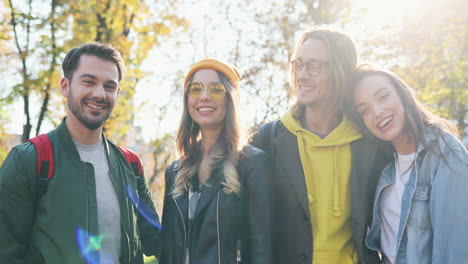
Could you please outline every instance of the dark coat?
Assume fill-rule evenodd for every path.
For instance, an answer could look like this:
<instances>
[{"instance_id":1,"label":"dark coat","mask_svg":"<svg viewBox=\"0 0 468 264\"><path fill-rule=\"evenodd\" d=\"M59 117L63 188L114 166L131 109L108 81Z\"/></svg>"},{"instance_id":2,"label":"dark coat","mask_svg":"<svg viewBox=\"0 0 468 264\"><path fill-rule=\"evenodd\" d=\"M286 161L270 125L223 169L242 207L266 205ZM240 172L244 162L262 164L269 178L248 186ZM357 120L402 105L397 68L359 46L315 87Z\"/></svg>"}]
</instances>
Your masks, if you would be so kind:
<instances>
[{"instance_id":1,"label":"dark coat","mask_svg":"<svg viewBox=\"0 0 468 264\"><path fill-rule=\"evenodd\" d=\"M192 222L188 225L188 193L175 197L171 194L173 187L176 169L179 163L177 160L166 169L166 182L162 223L162 234L163 238L158 246L158 258L160 264L184 264L186 244L190 252L190 264L243 263L268 264L272 263L271 234L272 209L270 179L270 174L267 166L266 153L252 146L247 146L240 157L237 168L241 183L241 195L224 193L222 183L224 177L221 169L215 169L211 178L210 186L204 186ZM238 253L240 253L241 262L236 262Z\"/></svg>"},{"instance_id":2,"label":"dark coat","mask_svg":"<svg viewBox=\"0 0 468 264\"><path fill-rule=\"evenodd\" d=\"M269 126L270 130L265 127L255 134L252 139L252 144L266 151L271 157L273 172L274 198L275 206L273 226L273 241L274 263L283 264L308 263L312 263L313 235L307 197L307 189L296 136L288 131L280 121L273 121L277 123L275 131L270 131L274 123L270 123L262 126ZM352 160L351 177L350 181L351 187L351 218L353 234L353 240L356 251L362 263L380 263L377 253L370 250L365 247L364 241L368 226L370 225L373 197L379 173L385 164L386 159L382 159L376 145L364 139L359 139L351 144Z\"/></svg>"},{"instance_id":3,"label":"dark coat","mask_svg":"<svg viewBox=\"0 0 468 264\"><path fill-rule=\"evenodd\" d=\"M90 163L82 162L64 121L57 128L48 133L53 149L55 165L53 178L49 182L47 190L40 200L35 214L34 201L37 197L36 191L37 187L37 158L35 146L30 142L19 145L12 149L0 170L0 263L53 263L74 264L87 263L84 257L87 253L81 250L77 244L76 230L78 226L88 233L94 235L98 233L98 228L95 175L93 167ZM109 163L109 172L119 203L121 218L121 256L120 263L143 264L143 253L151 254L150 248L158 238L158 230L140 215L126 194L127 186L136 191L139 186L138 194L141 201L147 205L151 212L155 212L147 184L138 186L136 177L119 148L106 138L104 142Z\"/></svg>"}]
</instances>

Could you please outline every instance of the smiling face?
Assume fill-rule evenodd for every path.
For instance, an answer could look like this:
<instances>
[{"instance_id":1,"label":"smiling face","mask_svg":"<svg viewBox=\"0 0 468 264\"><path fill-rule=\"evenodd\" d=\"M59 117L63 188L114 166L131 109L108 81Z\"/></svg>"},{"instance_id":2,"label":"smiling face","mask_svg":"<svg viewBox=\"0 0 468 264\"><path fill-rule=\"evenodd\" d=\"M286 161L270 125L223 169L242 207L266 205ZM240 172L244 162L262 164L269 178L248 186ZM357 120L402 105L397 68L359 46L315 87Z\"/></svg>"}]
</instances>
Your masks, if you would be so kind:
<instances>
[{"instance_id":1,"label":"smiling face","mask_svg":"<svg viewBox=\"0 0 468 264\"><path fill-rule=\"evenodd\" d=\"M392 142L395 146L400 142L407 141L407 136L404 130L406 121L405 116L405 111L400 98L393 83L385 76L375 74L363 78L357 85L354 93L355 96L354 101L356 110L363 121L366 127L373 135L382 140Z\"/></svg>"},{"instance_id":2,"label":"smiling face","mask_svg":"<svg viewBox=\"0 0 468 264\"><path fill-rule=\"evenodd\" d=\"M188 111L193 121L199 125L201 130L212 129L212 130L221 131L224 123L224 119L226 115L226 95L219 99L214 99L209 96L207 88L212 84L222 82L215 70L209 69L201 69L194 73L192 82L198 82L202 84L204 89L200 97L198 98L187 98Z\"/></svg>"},{"instance_id":3,"label":"smiling face","mask_svg":"<svg viewBox=\"0 0 468 264\"><path fill-rule=\"evenodd\" d=\"M331 89L330 71L327 65L329 62L329 54L328 49L323 40L313 38L309 38L304 42L299 51L296 60L298 60L305 64L316 63L320 63L321 65L320 73L316 76L312 76L308 70L309 67L304 67L299 71L295 73L298 87L298 103L310 107L320 105L327 105L327 104Z\"/></svg>"},{"instance_id":4,"label":"smiling face","mask_svg":"<svg viewBox=\"0 0 468 264\"><path fill-rule=\"evenodd\" d=\"M112 62L90 55L81 55L77 68L73 74L71 80L64 78L61 81L61 86L62 94L67 98L69 114L68 115L71 122L78 122L87 129L94 130L101 128L104 123L109 117L112 112L119 92L118 73L117 66Z\"/></svg>"}]
</instances>

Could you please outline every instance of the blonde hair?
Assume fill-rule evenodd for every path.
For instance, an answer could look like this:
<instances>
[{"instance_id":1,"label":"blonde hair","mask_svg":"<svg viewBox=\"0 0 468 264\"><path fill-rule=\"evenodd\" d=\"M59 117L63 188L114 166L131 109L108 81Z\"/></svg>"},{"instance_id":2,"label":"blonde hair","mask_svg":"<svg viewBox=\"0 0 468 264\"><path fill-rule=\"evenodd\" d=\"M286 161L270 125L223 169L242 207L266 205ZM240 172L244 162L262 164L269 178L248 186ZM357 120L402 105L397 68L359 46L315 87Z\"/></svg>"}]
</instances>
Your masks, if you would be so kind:
<instances>
[{"instance_id":1,"label":"blonde hair","mask_svg":"<svg viewBox=\"0 0 468 264\"><path fill-rule=\"evenodd\" d=\"M201 145L200 127L191 117L188 111L188 98L186 92L184 95L184 108L182 118L177 135L176 142L180 157L180 169L176 175L172 192L176 196L181 195L193 187L190 180L197 172L204 183L211 178L214 169L222 168L224 175L224 180L222 183L225 193L239 193L241 185L237 171L237 165L240 153L246 141L239 117L239 96L237 84L231 83L223 73L216 71L227 91L226 95L226 113L223 128L215 144L208 154L203 160Z\"/></svg>"},{"instance_id":2,"label":"blonde hair","mask_svg":"<svg viewBox=\"0 0 468 264\"><path fill-rule=\"evenodd\" d=\"M330 69L332 84L330 96L333 96L333 104L336 108L335 109L338 113L342 113L344 104L345 92L349 80L357 64L357 52L353 40L345 33L330 29L322 26L302 34L293 52L291 60L297 59L298 54L304 42L310 39L322 40L328 49L329 60L328 65ZM297 99L298 90L298 86L295 72L290 65L289 70L290 84ZM293 115L298 118L302 113L304 108L297 100L292 106Z\"/></svg>"}]
</instances>

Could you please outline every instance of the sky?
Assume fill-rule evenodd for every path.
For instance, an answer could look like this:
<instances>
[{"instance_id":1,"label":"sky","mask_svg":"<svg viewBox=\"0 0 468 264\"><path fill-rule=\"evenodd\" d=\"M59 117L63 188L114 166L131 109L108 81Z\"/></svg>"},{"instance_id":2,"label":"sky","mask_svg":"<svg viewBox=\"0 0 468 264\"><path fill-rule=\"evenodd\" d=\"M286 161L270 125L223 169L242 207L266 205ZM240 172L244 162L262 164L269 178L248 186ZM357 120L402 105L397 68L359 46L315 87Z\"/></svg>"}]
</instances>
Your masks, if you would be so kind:
<instances>
[{"instance_id":1,"label":"sky","mask_svg":"<svg viewBox=\"0 0 468 264\"><path fill-rule=\"evenodd\" d=\"M186 51L186 55L182 55L177 58L177 63L171 62L171 57L167 57L165 53L165 48L173 48L169 42L167 47L163 46L157 49L152 55L152 59L146 62L159 61L157 65L149 63L142 66L150 71L152 71L156 74L145 79L137 86L135 101L137 105L145 103L147 107L141 110L136 116L135 125L142 127L143 136L145 139L154 138L162 135L167 132L176 131L181 115L181 107L174 107L181 104L181 98L182 94L178 93L180 101L173 102L168 114L169 117L164 120L157 122L155 116L159 113L154 111L160 103L160 98L166 98L174 87L157 87L156 84L165 83L160 76L173 76L178 72L185 73L196 60L203 58L203 47L195 45L185 45L179 49ZM409 14L423 0L395 0L391 1L375 0L354 0L353 7L358 12L365 14L361 19L349 22L346 26L345 31L349 32L356 40L367 38L369 32L378 32L383 26L388 25L398 28L402 16ZM204 28L205 26L203 19L204 14L208 13L213 14L217 11L206 1L196 1L191 5L186 5L183 10L183 15L187 15L195 27ZM217 25L216 28L209 28L205 34L219 35L224 33L223 43L210 43L214 46L223 47L219 50L232 48L227 43L235 43L234 39L230 42L228 38L232 38L231 29L221 14L212 16L212 23ZM244 103L242 109L241 117L250 125L253 119L249 113L253 113L254 104L249 105ZM241 104L246 95L241 93ZM146 92L149 90L158 91L155 93ZM242 64L237 66L242 69ZM149 94L153 99L148 99ZM359 42L357 42L358 48L359 51ZM220 56L222 60L222 54Z\"/></svg>"},{"instance_id":2,"label":"sky","mask_svg":"<svg viewBox=\"0 0 468 264\"><path fill-rule=\"evenodd\" d=\"M151 52L148 58L142 65L142 69L148 73L147 77L142 79L137 86L134 101L138 109L135 114L135 126L141 127L143 138L148 141L172 132L176 131L181 115L181 92L175 93L179 96L172 101L167 101L175 87L174 80L180 79L180 86L184 76L192 63L209 55L223 59L222 51L232 49L235 42L233 38L232 29L222 13L218 12L212 3L217 0L205 0L203 1L186 1L182 4L178 14L189 19L196 33L205 37L214 34L223 36L222 41L209 39L208 45L203 47L203 41L192 42L188 39L169 39ZM359 40L363 40L370 34L379 32L383 26L388 25L398 28L402 17L416 12L417 6L424 2L421 0L352 0L352 6L355 14L362 14L359 19L352 20L346 24L345 31L350 33L356 41L359 50ZM19 100L13 104L9 110L14 121L6 126L7 133L21 134L25 118L22 113L22 101ZM244 121L251 125L253 118L249 114L255 106L244 104L241 113ZM40 103L37 98L32 98L33 106L33 111L38 111ZM167 113L161 121L158 117L163 115L159 110L163 105L167 105ZM47 121L41 129L45 132L53 128ZM207 46L210 48L214 47L218 52L214 53L207 50ZM178 45L177 51L173 51L176 44L170 41L176 41ZM6 73L0 74L0 78L6 77ZM0 87L9 87L4 82ZM263 1L267 4L272 1ZM4 95L0 90L0 96ZM243 96L241 92L241 104Z\"/></svg>"}]
</instances>

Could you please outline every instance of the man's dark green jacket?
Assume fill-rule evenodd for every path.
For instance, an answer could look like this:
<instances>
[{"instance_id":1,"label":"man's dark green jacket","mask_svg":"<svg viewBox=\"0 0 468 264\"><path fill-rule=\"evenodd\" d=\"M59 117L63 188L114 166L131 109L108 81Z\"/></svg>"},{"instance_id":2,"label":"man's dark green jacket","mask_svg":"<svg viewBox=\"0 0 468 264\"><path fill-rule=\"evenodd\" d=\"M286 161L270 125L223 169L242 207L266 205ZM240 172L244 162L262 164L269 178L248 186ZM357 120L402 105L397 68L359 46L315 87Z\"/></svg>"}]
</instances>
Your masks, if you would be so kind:
<instances>
[{"instance_id":1,"label":"man's dark green jacket","mask_svg":"<svg viewBox=\"0 0 468 264\"><path fill-rule=\"evenodd\" d=\"M47 190L38 204L35 218L34 215L34 204L36 197L36 151L34 145L29 142L17 146L11 150L0 170L0 263L48 263L73 264L86 263L83 255L87 255L84 249L80 251L76 236L78 228L92 235L99 234L97 212L96 188L93 166L89 163L81 161L66 125L63 121L56 129L48 133L53 148L55 164L54 176L49 182ZM109 165L109 173L119 202L121 218L121 263L143 263L143 253L153 255L148 250L158 237L158 230L143 218L132 204L126 193L126 186L138 190L139 198L154 210L154 206L146 182L137 187L137 179L122 153L117 146L108 140L104 139Z\"/></svg>"}]
</instances>

